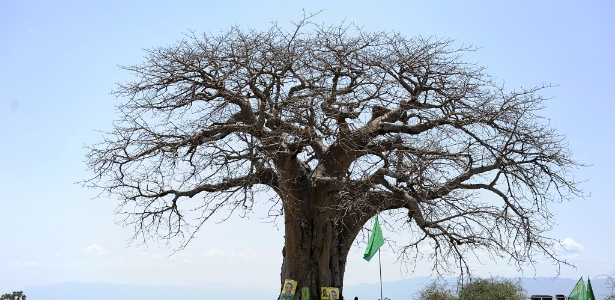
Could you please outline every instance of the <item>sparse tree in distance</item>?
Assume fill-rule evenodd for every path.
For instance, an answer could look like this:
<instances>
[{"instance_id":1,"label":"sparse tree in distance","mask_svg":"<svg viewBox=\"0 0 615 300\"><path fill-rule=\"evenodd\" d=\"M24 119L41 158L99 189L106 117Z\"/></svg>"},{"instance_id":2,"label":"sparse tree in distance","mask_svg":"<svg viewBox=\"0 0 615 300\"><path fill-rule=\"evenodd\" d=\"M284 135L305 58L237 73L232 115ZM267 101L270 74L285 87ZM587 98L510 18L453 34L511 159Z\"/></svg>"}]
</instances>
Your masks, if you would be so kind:
<instances>
[{"instance_id":1,"label":"sparse tree in distance","mask_svg":"<svg viewBox=\"0 0 615 300\"><path fill-rule=\"evenodd\" d=\"M420 290L414 298L416 300L459 300L455 293L451 290L445 282L434 281L428 285L424 288Z\"/></svg>"},{"instance_id":2,"label":"sparse tree in distance","mask_svg":"<svg viewBox=\"0 0 615 300\"><path fill-rule=\"evenodd\" d=\"M520 281L515 282L509 279L501 279L495 278L485 279L479 278L471 280L469 283L463 284L461 281L456 288L457 293L453 292L445 283L435 281L423 288L414 299L419 300L508 300L521 300L528 299Z\"/></svg>"},{"instance_id":3,"label":"sparse tree in distance","mask_svg":"<svg viewBox=\"0 0 615 300\"><path fill-rule=\"evenodd\" d=\"M321 286L339 287L342 292L347 255L354 241L372 217L380 213L383 224L412 238L397 250L401 261L408 263L430 258L436 272L453 269L468 272L468 260L477 250L521 264L532 263L537 255L543 255L560 264L554 248L557 241L544 235L553 225L550 204L581 194L568 172L579 164L573 160L563 140L538 114L543 105L542 86L509 91L488 76L483 67L463 61L462 54L475 50L446 39L418 37L410 39L397 33L367 32L350 25L318 25L308 15L288 29L276 24L264 31L234 27L220 34L189 34L174 45L149 49L143 63L122 68L134 74L135 81L120 83L114 93L124 101L118 107L118 119L101 143L91 146L86 161L94 175L83 183L117 197L124 224L134 226L135 239L145 242L151 239L178 241L181 250L213 216L224 218L249 214L258 200L270 206L269 217L283 217L284 241L280 286L286 278L297 280L299 287L308 286L314 299ZM431 253L421 253L421 243L431 244Z\"/></svg>"},{"instance_id":4,"label":"sparse tree in distance","mask_svg":"<svg viewBox=\"0 0 615 300\"><path fill-rule=\"evenodd\" d=\"M0 300L26 300L27 296L23 294L23 291L15 291L11 293L12 294L7 293L0 296Z\"/></svg>"},{"instance_id":5,"label":"sparse tree in distance","mask_svg":"<svg viewBox=\"0 0 615 300\"><path fill-rule=\"evenodd\" d=\"M459 288L459 300L523 300L527 299L528 297L520 281L515 282L509 279L497 279L493 278L489 279L478 278L464 285Z\"/></svg>"},{"instance_id":6,"label":"sparse tree in distance","mask_svg":"<svg viewBox=\"0 0 615 300\"><path fill-rule=\"evenodd\" d=\"M610 292L609 294L605 296L604 300L615 300L615 273L611 274L613 275L607 275L606 284L610 290Z\"/></svg>"}]
</instances>

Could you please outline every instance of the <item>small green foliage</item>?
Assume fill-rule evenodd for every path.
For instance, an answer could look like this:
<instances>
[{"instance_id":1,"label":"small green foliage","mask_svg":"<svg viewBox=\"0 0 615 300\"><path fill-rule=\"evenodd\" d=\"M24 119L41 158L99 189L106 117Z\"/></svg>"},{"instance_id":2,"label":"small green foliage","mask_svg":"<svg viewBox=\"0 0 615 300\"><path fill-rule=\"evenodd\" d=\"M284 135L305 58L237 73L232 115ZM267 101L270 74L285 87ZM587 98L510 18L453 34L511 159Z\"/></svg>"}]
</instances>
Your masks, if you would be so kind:
<instances>
[{"instance_id":1,"label":"small green foliage","mask_svg":"<svg viewBox=\"0 0 615 300\"><path fill-rule=\"evenodd\" d=\"M527 299L527 296L519 281L515 282L508 279L496 279L493 278L489 279L476 279L463 286L459 290L459 300L523 300Z\"/></svg>"},{"instance_id":2,"label":"small green foliage","mask_svg":"<svg viewBox=\"0 0 615 300\"><path fill-rule=\"evenodd\" d=\"M22 291L15 291L11 293L12 294L7 293L0 296L0 300L26 300L26 295L24 295Z\"/></svg>"},{"instance_id":3,"label":"small green foliage","mask_svg":"<svg viewBox=\"0 0 615 300\"><path fill-rule=\"evenodd\" d=\"M455 300L459 299L454 295L456 294L448 287L448 284L436 281L434 281L423 289L419 291L418 295L413 299L418 300Z\"/></svg>"},{"instance_id":4,"label":"small green foliage","mask_svg":"<svg viewBox=\"0 0 615 300\"><path fill-rule=\"evenodd\" d=\"M433 282L420 291L414 298L416 300L523 300L527 299L526 293L522 286L520 281L516 282L508 279L476 279L468 283L457 287L458 293L455 293L447 284L436 281Z\"/></svg>"}]
</instances>

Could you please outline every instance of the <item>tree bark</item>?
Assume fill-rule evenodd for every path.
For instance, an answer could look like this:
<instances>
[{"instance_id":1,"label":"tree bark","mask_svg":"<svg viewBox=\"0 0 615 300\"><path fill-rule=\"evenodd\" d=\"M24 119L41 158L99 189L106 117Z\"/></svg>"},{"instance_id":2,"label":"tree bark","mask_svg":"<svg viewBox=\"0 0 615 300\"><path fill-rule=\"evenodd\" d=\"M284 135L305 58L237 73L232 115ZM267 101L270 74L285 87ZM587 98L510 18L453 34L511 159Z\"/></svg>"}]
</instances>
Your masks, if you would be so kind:
<instances>
[{"instance_id":1,"label":"tree bark","mask_svg":"<svg viewBox=\"0 0 615 300\"><path fill-rule=\"evenodd\" d=\"M310 299L320 299L320 292L322 287L337 287L340 291L340 296L343 295L343 282L348 253L356 235L351 237L347 236L349 232L358 232L361 227L357 224L350 225L356 230L348 230L348 225L343 226L332 213L322 212L311 215L307 214L297 218L294 214L286 214L285 221L285 245L283 251L283 261L281 273L281 287L286 279L297 280L297 285L295 299L300 299L300 291L302 287L308 287L310 291Z\"/></svg>"}]
</instances>

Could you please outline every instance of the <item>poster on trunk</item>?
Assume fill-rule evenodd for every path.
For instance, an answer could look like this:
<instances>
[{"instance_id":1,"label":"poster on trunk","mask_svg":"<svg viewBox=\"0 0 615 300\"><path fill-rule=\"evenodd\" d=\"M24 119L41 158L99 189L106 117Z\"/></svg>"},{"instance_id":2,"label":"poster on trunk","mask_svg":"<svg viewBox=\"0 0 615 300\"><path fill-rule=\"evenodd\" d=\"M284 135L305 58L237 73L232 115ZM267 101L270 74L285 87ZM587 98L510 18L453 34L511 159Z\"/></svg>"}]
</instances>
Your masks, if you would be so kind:
<instances>
[{"instance_id":1,"label":"poster on trunk","mask_svg":"<svg viewBox=\"0 0 615 300\"><path fill-rule=\"evenodd\" d=\"M339 289L334 287L321 287L321 300L338 300L339 298Z\"/></svg>"},{"instance_id":2,"label":"poster on trunk","mask_svg":"<svg viewBox=\"0 0 615 300\"><path fill-rule=\"evenodd\" d=\"M280 295L279 300L293 300L294 298L297 285L297 281L295 280L289 279L285 279L284 285Z\"/></svg>"}]
</instances>

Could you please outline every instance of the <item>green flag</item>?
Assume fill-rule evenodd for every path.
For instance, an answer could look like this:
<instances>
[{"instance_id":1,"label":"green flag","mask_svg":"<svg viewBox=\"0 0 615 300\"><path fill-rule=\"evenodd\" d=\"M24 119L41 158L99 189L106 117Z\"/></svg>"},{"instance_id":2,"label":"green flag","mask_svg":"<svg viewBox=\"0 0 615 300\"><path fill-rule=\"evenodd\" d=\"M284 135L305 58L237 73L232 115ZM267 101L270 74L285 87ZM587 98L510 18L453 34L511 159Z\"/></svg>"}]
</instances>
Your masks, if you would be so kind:
<instances>
[{"instance_id":1,"label":"green flag","mask_svg":"<svg viewBox=\"0 0 615 300\"><path fill-rule=\"evenodd\" d=\"M569 296L569 300L588 300L586 297L585 287L583 279L583 277L581 277L571 292Z\"/></svg>"},{"instance_id":2,"label":"green flag","mask_svg":"<svg viewBox=\"0 0 615 300\"><path fill-rule=\"evenodd\" d=\"M370 261L375 254L384 243L384 240L377 216L376 217L374 225L370 238L368 242L367 248L364 254L364 260Z\"/></svg>"},{"instance_id":3,"label":"green flag","mask_svg":"<svg viewBox=\"0 0 615 300\"><path fill-rule=\"evenodd\" d=\"M588 278L588 282L586 292L586 300L596 300L595 296L594 295L593 291L589 277Z\"/></svg>"}]
</instances>

